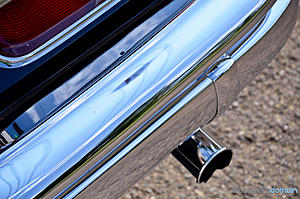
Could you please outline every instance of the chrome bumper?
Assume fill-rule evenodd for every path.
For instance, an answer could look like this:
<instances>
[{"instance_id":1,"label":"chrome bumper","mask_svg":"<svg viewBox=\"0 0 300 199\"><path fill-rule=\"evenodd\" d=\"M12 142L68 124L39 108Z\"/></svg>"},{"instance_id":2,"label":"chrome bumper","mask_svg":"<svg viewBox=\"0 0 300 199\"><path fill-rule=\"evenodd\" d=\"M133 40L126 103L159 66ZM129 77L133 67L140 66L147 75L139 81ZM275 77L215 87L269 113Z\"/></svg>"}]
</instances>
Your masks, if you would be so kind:
<instances>
[{"instance_id":1,"label":"chrome bumper","mask_svg":"<svg viewBox=\"0 0 300 199\"><path fill-rule=\"evenodd\" d=\"M188 7L162 26L160 31L155 35L151 35L125 55L123 60L115 63L114 69L107 75L99 79L83 92L21 140L6 151L0 155L0 194L6 198L59 197L116 198L141 177L156 165L184 139L199 126L205 125L230 104L242 88L248 84L260 71L265 63L269 62L285 42L291 32L296 19L297 1L291 0L264 0L242 1L238 0L218 1L205 0L203 1L191 1ZM94 64L101 64L95 60Z\"/></svg>"}]
</instances>

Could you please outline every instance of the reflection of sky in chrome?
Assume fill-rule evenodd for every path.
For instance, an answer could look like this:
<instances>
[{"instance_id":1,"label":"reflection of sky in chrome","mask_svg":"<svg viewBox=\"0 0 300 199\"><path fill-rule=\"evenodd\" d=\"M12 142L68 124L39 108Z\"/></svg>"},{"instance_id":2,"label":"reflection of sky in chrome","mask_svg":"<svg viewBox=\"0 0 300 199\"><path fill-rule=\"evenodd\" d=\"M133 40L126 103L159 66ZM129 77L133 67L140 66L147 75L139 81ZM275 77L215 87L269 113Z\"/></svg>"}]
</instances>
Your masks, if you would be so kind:
<instances>
[{"instance_id":1,"label":"reflection of sky in chrome","mask_svg":"<svg viewBox=\"0 0 300 199\"><path fill-rule=\"evenodd\" d=\"M206 14L216 7L221 10L219 1L203 0L196 2L188 11L183 14L145 45L140 48L136 53L127 59L109 75L104 77L53 117L43 124L1 156L0 179L0 191L2 195L7 196L13 195L20 198L31 198L34 191L38 192L49 186L56 179L65 174L73 166L97 148L102 147L112 140L124 134L124 129L118 129L121 125L125 128L135 123L138 114L145 113L148 105L152 106L179 85L178 80L182 80L198 68L198 61L213 54L209 49L220 49L222 42L226 38L234 33L239 22L224 14L228 12L234 12L241 17L253 13L248 11L253 1L227 0L233 5L223 12L217 12L208 19ZM207 78L188 93L176 104L161 117L155 119L151 126L139 135L131 142L120 150L107 162L103 166L92 174L77 187L70 197L74 196L96 179L148 137L160 126L164 124L167 120L213 82L210 78ZM87 67L97 68L97 74L104 67L100 58ZM204 22L205 26L201 26L202 19L210 20L210 23ZM211 24L215 24L218 28L210 28ZM73 80L79 85L85 82ZM213 5L210 6L206 3L211 1ZM43 107L42 112L48 109ZM52 98L52 103L57 103ZM238 3L241 7L235 7ZM223 23L223 27L217 26ZM7 170L14 171L13 174ZM35 160L27 162L33 158Z\"/></svg>"},{"instance_id":2,"label":"reflection of sky in chrome","mask_svg":"<svg viewBox=\"0 0 300 199\"><path fill-rule=\"evenodd\" d=\"M40 122L44 119L52 112L85 85L111 65L115 60L121 56L120 52L125 52L129 49L132 48L135 43L143 38L152 30L165 20L166 20L170 13L174 11L174 9L178 8L186 1L179 0L175 0L167 6L142 24L136 28L114 46L99 57L77 74L58 88L49 94L34 105L15 120L19 127L25 132L31 130L36 124ZM6 130L10 133L15 130L10 125Z\"/></svg>"}]
</instances>

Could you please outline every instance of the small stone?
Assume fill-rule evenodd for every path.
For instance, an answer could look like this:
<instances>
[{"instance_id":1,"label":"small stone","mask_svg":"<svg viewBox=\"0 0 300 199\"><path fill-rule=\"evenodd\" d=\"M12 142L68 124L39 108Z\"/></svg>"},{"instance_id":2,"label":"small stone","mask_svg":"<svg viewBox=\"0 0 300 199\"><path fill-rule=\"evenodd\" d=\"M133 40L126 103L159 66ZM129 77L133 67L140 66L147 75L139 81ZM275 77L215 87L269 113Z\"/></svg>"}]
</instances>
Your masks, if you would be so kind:
<instances>
[{"instance_id":1,"label":"small stone","mask_svg":"<svg viewBox=\"0 0 300 199\"><path fill-rule=\"evenodd\" d=\"M296 110L294 114L297 119L300 119L300 110Z\"/></svg>"},{"instance_id":2,"label":"small stone","mask_svg":"<svg viewBox=\"0 0 300 199\"><path fill-rule=\"evenodd\" d=\"M239 106L239 102L238 101L234 101L232 104L233 107L236 108Z\"/></svg>"}]
</instances>

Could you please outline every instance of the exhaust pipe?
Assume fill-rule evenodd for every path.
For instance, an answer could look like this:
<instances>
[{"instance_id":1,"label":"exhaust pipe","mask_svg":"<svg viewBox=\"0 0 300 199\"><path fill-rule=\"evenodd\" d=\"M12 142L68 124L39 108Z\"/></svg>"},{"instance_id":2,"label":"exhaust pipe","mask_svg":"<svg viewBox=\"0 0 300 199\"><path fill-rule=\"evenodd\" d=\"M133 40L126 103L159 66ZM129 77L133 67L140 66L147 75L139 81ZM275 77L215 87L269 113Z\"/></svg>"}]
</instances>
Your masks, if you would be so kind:
<instances>
[{"instance_id":1,"label":"exhaust pipe","mask_svg":"<svg viewBox=\"0 0 300 199\"><path fill-rule=\"evenodd\" d=\"M232 158L232 153L231 149L225 147L220 144L209 135L201 129L199 128L188 138L180 144L177 148L172 151L172 155L196 178L197 183L206 182L213 174L215 170L219 169L223 169L228 166Z\"/></svg>"}]
</instances>

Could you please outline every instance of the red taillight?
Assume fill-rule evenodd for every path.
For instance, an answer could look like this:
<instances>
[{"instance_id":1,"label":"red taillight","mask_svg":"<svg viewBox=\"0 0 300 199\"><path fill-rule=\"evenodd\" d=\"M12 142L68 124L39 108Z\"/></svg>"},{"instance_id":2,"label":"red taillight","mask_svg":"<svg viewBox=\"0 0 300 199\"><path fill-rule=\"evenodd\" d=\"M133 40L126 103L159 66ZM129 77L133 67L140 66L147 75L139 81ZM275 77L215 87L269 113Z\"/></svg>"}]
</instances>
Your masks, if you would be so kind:
<instances>
[{"instance_id":1,"label":"red taillight","mask_svg":"<svg viewBox=\"0 0 300 199\"><path fill-rule=\"evenodd\" d=\"M28 53L35 49L57 34L71 24L80 18L96 6L95 0L10 0L0 8L0 54L12 57L20 56Z\"/></svg>"}]
</instances>

